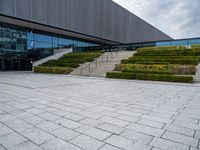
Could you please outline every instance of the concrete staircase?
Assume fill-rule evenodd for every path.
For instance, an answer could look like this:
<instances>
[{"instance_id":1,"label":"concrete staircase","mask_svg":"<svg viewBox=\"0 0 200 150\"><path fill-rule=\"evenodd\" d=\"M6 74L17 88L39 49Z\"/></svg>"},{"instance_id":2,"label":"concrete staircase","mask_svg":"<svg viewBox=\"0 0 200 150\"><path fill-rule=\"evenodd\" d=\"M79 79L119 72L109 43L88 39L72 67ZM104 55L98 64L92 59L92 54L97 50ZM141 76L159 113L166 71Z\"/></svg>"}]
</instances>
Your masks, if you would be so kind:
<instances>
[{"instance_id":1,"label":"concrete staircase","mask_svg":"<svg viewBox=\"0 0 200 150\"><path fill-rule=\"evenodd\" d=\"M71 48L68 48L64 49L56 49L53 51L53 55L46 57L37 61L33 62L33 70L34 68L34 67L42 64L50 60L55 60L60 58L65 54L72 52L74 50Z\"/></svg>"},{"instance_id":2,"label":"concrete staircase","mask_svg":"<svg viewBox=\"0 0 200 150\"><path fill-rule=\"evenodd\" d=\"M200 82L200 64L198 64L196 73L194 77L194 81L196 82Z\"/></svg>"},{"instance_id":3,"label":"concrete staircase","mask_svg":"<svg viewBox=\"0 0 200 150\"><path fill-rule=\"evenodd\" d=\"M113 71L115 67L116 64L120 64L122 59L126 59L132 56L135 52L136 51L119 51L117 52L107 52L105 53L101 56L96 59L92 62L88 63L86 63L82 65L78 68L71 72L71 75L87 76L100 77L105 77L107 72Z\"/></svg>"}]
</instances>

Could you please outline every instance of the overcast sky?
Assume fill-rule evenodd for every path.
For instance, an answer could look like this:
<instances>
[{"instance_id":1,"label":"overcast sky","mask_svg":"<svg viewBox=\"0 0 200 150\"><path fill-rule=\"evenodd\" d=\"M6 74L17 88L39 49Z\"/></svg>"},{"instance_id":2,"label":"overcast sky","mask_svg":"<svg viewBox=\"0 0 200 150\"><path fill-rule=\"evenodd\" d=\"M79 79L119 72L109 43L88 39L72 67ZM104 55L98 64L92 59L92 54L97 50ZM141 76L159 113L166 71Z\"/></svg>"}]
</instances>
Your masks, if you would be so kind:
<instances>
[{"instance_id":1,"label":"overcast sky","mask_svg":"<svg viewBox=\"0 0 200 150\"><path fill-rule=\"evenodd\" d=\"M164 32L169 35L173 38L178 39L176 38L180 38L200 37L200 0L113 0L143 19Z\"/></svg>"}]
</instances>

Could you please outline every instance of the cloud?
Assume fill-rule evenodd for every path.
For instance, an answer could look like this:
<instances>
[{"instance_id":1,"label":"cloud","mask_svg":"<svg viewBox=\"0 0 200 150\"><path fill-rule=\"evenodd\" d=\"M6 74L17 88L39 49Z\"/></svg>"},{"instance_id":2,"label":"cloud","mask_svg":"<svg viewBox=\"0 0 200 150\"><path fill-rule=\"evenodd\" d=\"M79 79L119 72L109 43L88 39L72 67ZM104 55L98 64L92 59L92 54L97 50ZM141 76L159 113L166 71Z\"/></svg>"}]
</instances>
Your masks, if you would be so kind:
<instances>
[{"instance_id":1,"label":"cloud","mask_svg":"<svg viewBox=\"0 0 200 150\"><path fill-rule=\"evenodd\" d=\"M199 9L200 4L200 0L112 0L118 3L127 9L143 19L157 28L161 30L172 37L176 39L182 38L199 37L200 37L200 7Z\"/></svg>"}]
</instances>

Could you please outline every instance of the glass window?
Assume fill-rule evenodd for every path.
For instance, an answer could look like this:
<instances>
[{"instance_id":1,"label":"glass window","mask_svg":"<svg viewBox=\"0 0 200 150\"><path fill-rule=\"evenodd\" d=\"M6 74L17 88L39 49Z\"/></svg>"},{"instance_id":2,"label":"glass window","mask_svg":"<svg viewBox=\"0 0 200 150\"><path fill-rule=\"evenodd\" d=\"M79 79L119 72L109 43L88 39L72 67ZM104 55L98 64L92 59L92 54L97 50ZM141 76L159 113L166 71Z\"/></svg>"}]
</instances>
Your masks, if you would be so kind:
<instances>
[{"instance_id":1,"label":"glass window","mask_svg":"<svg viewBox=\"0 0 200 150\"><path fill-rule=\"evenodd\" d=\"M146 47L155 46L155 43L147 43L143 44L143 47Z\"/></svg>"},{"instance_id":2,"label":"glass window","mask_svg":"<svg viewBox=\"0 0 200 150\"><path fill-rule=\"evenodd\" d=\"M79 41L78 42L78 47L89 47L90 45L90 43Z\"/></svg>"},{"instance_id":3,"label":"glass window","mask_svg":"<svg viewBox=\"0 0 200 150\"><path fill-rule=\"evenodd\" d=\"M68 46L73 46L74 45L74 41L70 39L60 38L59 39L59 45L63 46L61 45Z\"/></svg>"},{"instance_id":4,"label":"glass window","mask_svg":"<svg viewBox=\"0 0 200 150\"><path fill-rule=\"evenodd\" d=\"M59 44L58 43L58 37L54 36L53 37L53 43Z\"/></svg>"},{"instance_id":5,"label":"glass window","mask_svg":"<svg viewBox=\"0 0 200 150\"><path fill-rule=\"evenodd\" d=\"M200 44L200 39L191 39L193 40L189 40L189 45Z\"/></svg>"},{"instance_id":6,"label":"glass window","mask_svg":"<svg viewBox=\"0 0 200 150\"><path fill-rule=\"evenodd\" d=\"M34 41L27 41L27 46L28 50L30 50L34 49Z\"/></svg>"},{"instance_id":7,"label":"glass window","mask_svg":"<svg viewBox=\"0 0 200 150\"><path fill-rule=\"evenodd\" d=\"M52 43L53 41L53 37L52 36L39 34L35 33L37 34L34 34L34 40L40 42Z\"/></svg>"},{"instance_id":8,"label":"glass window","mask_svg":"<svg viewBox=\"0 0 200 150\"><path fill-rule=\"evenodd\" d=\"M54 36L53 37L53 48L58 48L59 47L58 44L58 37Z\"/></svg>"},{"instance_id":9,"label":"glass window","mask_svg":"<svg viewBox=\"0 0 200 150\"><path fill-rule=\"evenodd\" d=\"M32 40L33 42L34 38L34 35L32 31L27 33L27 38L28 40Z\"/></svg>"},{"instance_id":10,"label":"glass window","mask_svg":"<svg viewBox=\"0 0 200 150\"><path fill-rule=\"evenodd\" d=\"M48 43L40 42L34 42L34 48L37 49L38 48L39 49L52 48L52 44Z\"/></svg>"},{"instance_id":11,"label":"glass window","mask_svg":"<svg viewBox=\"0 0 200 150\"><path fill-rule=\"evenodd\" d=\"M171 44L173 46L178 46L183 45L184 46L188 45L188 41L186 40L182 40L178 41L172 41Z\"/></svg>"},{"instance_id":12,"label":"glass window","mask_svg":"<svg viewBox=\"0 0 200 150\"><path fill-rule=\"evenodd\" d=\"M171 46L171 42L167 41L169 42L156 42L156 46Z\"/></svg>"}]
</instances>

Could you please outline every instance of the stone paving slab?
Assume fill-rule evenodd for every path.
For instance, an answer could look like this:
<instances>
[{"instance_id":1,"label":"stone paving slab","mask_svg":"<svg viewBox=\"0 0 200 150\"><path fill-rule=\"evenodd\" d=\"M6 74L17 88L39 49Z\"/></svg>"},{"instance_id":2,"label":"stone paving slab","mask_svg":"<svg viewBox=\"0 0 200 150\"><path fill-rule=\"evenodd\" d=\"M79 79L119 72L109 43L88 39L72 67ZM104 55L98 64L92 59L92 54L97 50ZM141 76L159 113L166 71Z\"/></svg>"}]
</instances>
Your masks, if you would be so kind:
<instances>
[{"instance_id":1,"label":"stone paving slab","mask_svg":"<svg viewBox=\"0 0 200 150\"><path fill-rule=\"evenodd\" d=\"M113 80L111 79L81 77L62 75L35 74L28 72L0 72L0 150L64 150L140 150L200 150L200 84L189 84L169 83L142 81Z\"/></svg>"}]
</instances>

